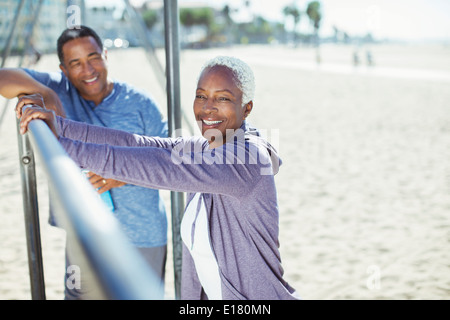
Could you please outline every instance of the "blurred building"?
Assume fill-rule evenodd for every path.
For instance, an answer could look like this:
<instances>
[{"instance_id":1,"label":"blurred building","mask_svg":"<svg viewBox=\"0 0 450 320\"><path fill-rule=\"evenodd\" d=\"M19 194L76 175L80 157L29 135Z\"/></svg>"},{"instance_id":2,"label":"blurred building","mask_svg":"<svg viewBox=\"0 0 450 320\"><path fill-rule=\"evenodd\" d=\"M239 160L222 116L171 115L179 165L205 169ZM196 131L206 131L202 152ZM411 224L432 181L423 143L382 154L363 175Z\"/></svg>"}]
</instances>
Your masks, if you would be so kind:
<instances>
[{"instance_id":1,"label":"blurred building","mask_svg":"<svg viewBox=\"0 0 450 320\"><path fill-rule=\"evenodd\" d=\"M61 32L66 27L66 0L44 0L40 1L34 0L25 0L21 8L20 15L18 18L11 45L11 54L15 54L22 53L26 48L26 40L32 31L32 27L34 23L34 29L31 43L34 49L43 52L54 52L56 49L56 42ZM21 1L5 0L0 0L0 50L4 50L7 40L11 33L13 25L13 21ZM36 11L39 10L39 18L35 23L34 19Z\"/></svg>"},{"instance_id":2,"label":"blurred building","mask_svg":"<svg viewBox=\"0 0 450 320\"><path fill-rule=\"evenodd\" d=\"M97 4L87 2L86 7L84 23L85 24L93 29L97 32L107 48L126 48L130 46L137 46L141 44L137 37L132 25L127 17L125 5L118 6L113 3L108 4L106 3Z\"/></svg>"}]
</instances>

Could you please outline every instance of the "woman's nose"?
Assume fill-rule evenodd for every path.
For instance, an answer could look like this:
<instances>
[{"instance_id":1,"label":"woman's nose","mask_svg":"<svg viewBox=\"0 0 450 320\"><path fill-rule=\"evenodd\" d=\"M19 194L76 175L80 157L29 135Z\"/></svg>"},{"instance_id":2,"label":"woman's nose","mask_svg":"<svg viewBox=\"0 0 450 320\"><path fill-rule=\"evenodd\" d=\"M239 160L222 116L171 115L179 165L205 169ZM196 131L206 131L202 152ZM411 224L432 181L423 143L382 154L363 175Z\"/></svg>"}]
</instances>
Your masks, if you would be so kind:
<instances>
[{"instance_id":1,"label":"woman's nose","mask_svg":"<svg viewBox=\"0 0 450 320\"><path fill-rule=\"evenodd\" d=\"M203 110L206 112L210 113L218 110L216 108L213 100L208 98L203 106Z\"/></svg>"}]
</instances>

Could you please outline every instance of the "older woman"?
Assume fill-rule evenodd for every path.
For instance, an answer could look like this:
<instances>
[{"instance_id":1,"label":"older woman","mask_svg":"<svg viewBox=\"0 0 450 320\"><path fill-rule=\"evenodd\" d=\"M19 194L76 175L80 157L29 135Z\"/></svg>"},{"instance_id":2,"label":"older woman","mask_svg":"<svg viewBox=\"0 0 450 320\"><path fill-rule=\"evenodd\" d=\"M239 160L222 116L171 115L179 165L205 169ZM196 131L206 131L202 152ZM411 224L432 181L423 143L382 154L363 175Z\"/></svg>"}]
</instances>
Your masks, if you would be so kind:
<instances>
[{"instance_id":1,"label":"older woman","mask_svg":"<svg viewBox=\"0 0 450 320\"><path fill-rule=\"evenodd\" d=\"M188 192L188 200L181 226L183 253L181 299L296 299L295 291L283 278L278 239L278 220L279 216L274 178L280 162L275 150L252 129L245 120L253 109L254 79L252 70L240 59L229 57L217 57L206 64L200 74L194 102L194 113L203 137L160 138L139 136L120 131L68 121L40 108L28 108L22 116L21 125L22 134L26 131L29 121L36 118L44 119L59 138L60 143L79 166L106 177L146 187ZM22 105L36 102L36 100L25 97L19 100L17 112L20 118Z\"/></svg>"}]
</instances>

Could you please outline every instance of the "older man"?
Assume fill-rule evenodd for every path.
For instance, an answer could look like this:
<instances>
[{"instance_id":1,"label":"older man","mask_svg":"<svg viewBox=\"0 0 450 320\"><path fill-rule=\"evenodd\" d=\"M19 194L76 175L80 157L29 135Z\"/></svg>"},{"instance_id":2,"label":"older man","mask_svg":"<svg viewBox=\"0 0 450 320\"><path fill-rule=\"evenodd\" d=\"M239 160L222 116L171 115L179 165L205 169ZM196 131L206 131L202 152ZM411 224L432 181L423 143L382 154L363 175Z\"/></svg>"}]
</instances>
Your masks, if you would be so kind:
<instances>
[{"instance_id":1,"label":"older man","mask_svg":"<svg viewBox=\"0 0 450 320\"><path fill-rule=\"evenodd\" d=\"M122 82L108 78L107 54L98 35L91 29L85 26L65 30L58 39L57 48L61 72L40 72L28 69L0 69L0 95L10 98L29 93L40 93L44 98L47 108L53 109L57 114L65 116L69 119L111 128L119 129L146 136L167 136L167 124L163 119L159 109L152 97L147 93ZM167 244L167 220L163 202L157 190L139 187L111 179L106 179L93 173L89 173L90 182L101 193L110 192L114 208L113 212L131 241L142 253L152 268L161 278L160 297L164 296L164 281ZM92 293L96 291L95 282L90 280L89 273L81 271L81 285L70 281L71 274L66 274L65 299L97 298ZM71 245L68 241L66 251L67 266L76 265L77 257L72 254ZM51 224L58 225L51 213Z\"/></svg>"}]
</instances>

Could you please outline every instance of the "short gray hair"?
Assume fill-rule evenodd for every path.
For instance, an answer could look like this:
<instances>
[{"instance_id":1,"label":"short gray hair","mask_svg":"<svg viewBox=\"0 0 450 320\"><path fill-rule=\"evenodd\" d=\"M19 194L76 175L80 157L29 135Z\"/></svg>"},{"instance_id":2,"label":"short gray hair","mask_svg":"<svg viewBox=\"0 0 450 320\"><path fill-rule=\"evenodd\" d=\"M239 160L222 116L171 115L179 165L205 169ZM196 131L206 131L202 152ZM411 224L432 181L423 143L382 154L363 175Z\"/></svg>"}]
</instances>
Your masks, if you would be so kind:
<instances>
[{"instance_id":1,"label":"short gray hair","mask_svg":"<svg viewBox=\"0 0 450 320\"><path fill-rule=\"evenodd\" d=\"M253 101L255 92L255 78L252 69L248 65L248 64L239 59L235 57L227 56L219 56L210 60L205 64L201 70L200 75L202 74L205 69L210 68L217 66L222 66L227 68L233 72L235 80L237 86L242 92L242 100L243 106L251 101Z\"/></svg>"}]
</instances>

